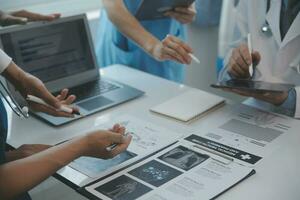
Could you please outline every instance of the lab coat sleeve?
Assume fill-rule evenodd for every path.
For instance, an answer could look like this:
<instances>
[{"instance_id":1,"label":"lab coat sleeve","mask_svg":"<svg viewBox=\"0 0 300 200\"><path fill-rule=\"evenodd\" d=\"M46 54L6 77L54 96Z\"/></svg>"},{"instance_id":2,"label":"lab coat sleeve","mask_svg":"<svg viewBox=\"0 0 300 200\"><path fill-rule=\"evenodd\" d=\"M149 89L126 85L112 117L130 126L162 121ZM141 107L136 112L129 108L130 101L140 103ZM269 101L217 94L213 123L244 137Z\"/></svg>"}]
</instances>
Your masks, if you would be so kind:
<instances>
[{"instance_id":1,"label":"lab coat sleeve","mask_svg":"<svg viewBox=\"0 0 300 200\"><path fill-rule=\"evenodd\" d=\"M218 81L223 81L231 79L231 78L227 71L229 62L233 49L237 47L242 43L246 42L248 31L249 33L248 21L247 17L248 9L248 4L247 6L248 0L241 0L234 11L232 12L236 12L234 16L235 16L235 22L233 34L232 41L228 41L229 46L227 54L225 56L223 63L223 68L220 72L218 77Z\"/></svg>"},{"instance_id":2,"label":"lab coat sleeve","mask_svg":"<svg viewBox=\"0 0 300 200\"><path fill-rule=\"evenodd\" d=\"M11 57L9 57L1 48L0 50L0 74L6 69L11 62L12 61Z\"/></svg>"},{"instance_id":3,"label":"lab coat sleeve","mask_svg":"<svg viewBox=\"0 0 300 200\"><path fill-rule=\"evenodd\" d=\"M300 119L300 86L296 87L295 88L296 93L296 97L295 102L296 100L295 107L295 113L294 117L298 119Z\"/></svg>"}]
</instances>

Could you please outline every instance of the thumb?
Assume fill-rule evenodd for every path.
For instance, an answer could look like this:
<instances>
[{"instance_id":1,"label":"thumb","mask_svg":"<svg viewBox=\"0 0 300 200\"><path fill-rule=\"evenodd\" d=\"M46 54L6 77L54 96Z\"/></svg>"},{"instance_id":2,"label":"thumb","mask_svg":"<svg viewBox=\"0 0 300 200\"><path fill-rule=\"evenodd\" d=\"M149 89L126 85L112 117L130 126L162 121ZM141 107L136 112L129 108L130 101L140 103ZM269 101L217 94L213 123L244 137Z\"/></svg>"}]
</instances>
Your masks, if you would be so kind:
<instances>
[{"instance_id":1,"label":"thumb","mask_svg":"<svg viewBox=\"0 0 300 200\"><path fill-rule=\"evenodd\" d=\"M122 134L109 131L108 130L109 138L110 142L113 143L119 144L124 143L127 137Z\"/></svg>"},{"instance_id":2,"label":"thumb","mask_svg":"<svg viewBox=\"0 0 300 200\"><path fill-rule=\"evenodd\" d=\"M252 61L255 66L258 65L261 59L261 56L259 52L258 51L254 51L252 54Z\"/></svg>"}]
</instances>

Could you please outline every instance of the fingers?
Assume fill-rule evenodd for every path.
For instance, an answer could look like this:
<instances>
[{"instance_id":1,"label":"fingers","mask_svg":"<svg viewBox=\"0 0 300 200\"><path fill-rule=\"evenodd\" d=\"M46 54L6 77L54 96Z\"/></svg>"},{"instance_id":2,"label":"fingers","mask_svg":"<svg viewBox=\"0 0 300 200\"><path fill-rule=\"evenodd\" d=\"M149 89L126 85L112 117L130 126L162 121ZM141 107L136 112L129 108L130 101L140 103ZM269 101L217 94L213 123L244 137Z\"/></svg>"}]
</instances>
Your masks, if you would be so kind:
<instances>
[{"instance_id":1,"label":"fingers","mask_svg":"<svg viewBox=\"0 0 300 200\"><path fill-rule=\"evenodd\" d=\"M122 126L119 124L115 124L111 130L110 128L110 131L124 135L125 133L126 128Z\"/></svg>"},{"instance_id":2,"label":"fingers","mask_svg":"<svg viewBox=\"0 0 300 200\"><path fill-rule=\"evenodd\" d=\"M27 95L30 94L39 97L45 101L48 104L53 107L57 109L59 109L61 105L58 99L57 99L50 93L41 80L33 76L28 74L24 82L25 82L27 89Z\"/></svg>"},{"instance_id":3,"label":"fingers","mask_svg":"<svg viewBox=\"0 0 300 200\"><path fill-rule=\"evenodd\" d=\"M165 13L166 16L171 17L175 19L180 22L180 23L185 24L191 23L194 19L196 15L196 10L192 7L187 8L185 7L178 7L173 10L175 11L170 11Z\"/></svg>"},{"instance_id":4,"label":"fingers","mask_svg":"<svg viewBox=\"0 0 300 200\"><path fill-rule=\"evenodd\" d=\"M167 37L168 37L173 41L177 43L183 47L184 49L190 53L193 53L193 49L188 45L182 41L178 38L174 36L170 35L167 35Z\"/></svg>"},{"instance_id":5,"label":"fingers","mask_svg":"<svg viewBox=\"0 0 300 200\"><path fill-rule=\"evenodd\" d=\"M163 48L163 58L164 60L168 59L176 61L179 63L185 64L185 61L183 57L174 50L173 49L166 46L166 47Z\"/></svg>"},{"instance_id":6,"label":"fingers","mask_svg":"<svg viewBox=\"0 0 300 200\"><path fill-rule=\"evenodd\" d=\"M115 149L110 152L111 156L114 157L119 154L125 151L128 147L132 139L132 136L130 135L126 137L123 141L123 143L118 145Z\"/></svg>"},{"instance_id":7,"label":"fingers","mask_svg":"<svg viewBox=\"0 0 300 200\"><path fill-rule=\"evenodd\" d=\"M59 109L61 106L61 104L58 99L53 96L46 88L42 83L40 86L36 86L40 88L39 89L40 95L39 95L45 102L51 106L52 106L57 109Z\"/></svg>"},{"instance_id":8,"label":"fingers","mask_svg":"<svg viewBox=\"0 0 300 200\"><path fill-rule=\"evenodd\" d=\"M190 53L192 52L192 48L188 45L183 42L179 39L173 36L169 35L167 35L167 37L162 41L163 47L163 51L164 59L169 58L183 64L190 64L191 62L191 58L189 54Z\"/></svg>"},{"instance_id":9,"label":"fingers","mask_svg":"<svg viewBox=\"0 0 300 200\"><path fill-rule=\"evenodd\" d=\"M27 18L29 22L30 21L52 21L60 17L62 15L58 13L51 14L49 15L44 15L27 11L28 10L21 10L19 11L13 12L10 14L16 17L20 17Z\"/></svg>"},{"instance_id":10,"label":"fingers","mask_svg":"<svg viewBox=\"0 0 300 200\"><path fill-rule=\"evenodd\" d=\"M76 96L72 95L68 96L64 101L62 101L63 104L70 105L76 100Z\"/></svg>"},{"instance_id":11,"label":"fingers","mask_svg":"<svg viewBox=\"0 0 300 200\"><path fill-rule=\"evenodd\" d=\"M73 103L76 99L76 96L74 95L69 95L68 97L69 90L67 89L63 89L60 94L61 95L59 95L56 97L61 103L69 105Z\"/></svg>"},{"instance_id":12,"label":"fingers","mask_svg":"<svg viewBox=\"0 0 300 200\"><path fill-rule=\"evenodd\" d=\"M229 61L229 69L228 71L230 75L231 75L235 78L248 78L250 77L249 70L249 66L250 66L252 62L251 58L247 45L243 44L237 48L233 50L231 57Z\"/></svg>"},{"instance_id":13,"label":"fingers","mask_svg":"<svg viewBox=\"0 0 300 200\"><path fill-rule=\"evenodd\" d=\"M63 89L60 93L56 98L60 101L61 101L65 100L68 94L69 90L67 89Z\"/></svg>"},{"instance_id":14,"label":"fingers","mask_svg":"<svg viewBox=\"0 0 300 200\"><path fill-rule=\"evenodd\" d=\"M27 18L20 17L16 17L9 15L8 15L2 20L1 21L1 25L4 26L8 26L18 24L23 25L27 23L28 22Z\"/></svg>"},{"instance_id":15,"label":"fingers","mask_svg":"<svg viewBox=\"0 0 300 200\"><path fill-rule=\"evenodd\" d=\"M126 141L127 136L123 136L125 135L122 133L123 130L119 130L120 132L116 132L108 131L108 136L109 140L111 143L112 144L119 144L124 143L125 139Z\"/></svg>"},{"instance_id":16,"label":"fingers","mask_svg":"<svg viewBox=\"0 0 300 200\"><path fill-rule=\"evenodd\" d=\"M30 103L30 108L35 111L41 112L57 117L62 117L73 118L74 116L73 114L67 113L48 106L45 106L43 105L30 102L29 105Z\"/></svg>"},{"instance_id":17,"label":"fingers","mask_svg":"<svg viewBox=\"0 0 300 200\"><path fill-rule=\"evenodd\" d=\"M254 66L258 65L261 59L261 56L259 52L256 51L252 53L252 58L253 64Z\"/></svg>"}]
</instances>

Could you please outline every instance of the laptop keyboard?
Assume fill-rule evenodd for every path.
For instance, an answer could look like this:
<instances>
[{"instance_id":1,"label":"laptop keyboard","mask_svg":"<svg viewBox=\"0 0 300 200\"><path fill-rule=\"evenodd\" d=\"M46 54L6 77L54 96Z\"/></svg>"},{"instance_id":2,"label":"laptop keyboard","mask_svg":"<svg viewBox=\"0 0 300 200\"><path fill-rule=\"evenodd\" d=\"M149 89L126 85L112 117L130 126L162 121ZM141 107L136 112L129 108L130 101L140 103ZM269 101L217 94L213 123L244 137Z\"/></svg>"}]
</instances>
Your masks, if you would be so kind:
<instances>
[{"instance_id":1,"label":"laptop keyboard","mask_svg":"<svg viewBox=\"0 0 300 200\"><path fill-rule=\"evenodd\" d=\"M69 94L77 95L76 96L76 102L92 97L98 96L105 93L115 90L119 88L121 88L117 85L113 84L113 83L102 80L97 80L95 81L89 82L79 86L74 87L69 89Z\"/></svg>"}]
</instances>

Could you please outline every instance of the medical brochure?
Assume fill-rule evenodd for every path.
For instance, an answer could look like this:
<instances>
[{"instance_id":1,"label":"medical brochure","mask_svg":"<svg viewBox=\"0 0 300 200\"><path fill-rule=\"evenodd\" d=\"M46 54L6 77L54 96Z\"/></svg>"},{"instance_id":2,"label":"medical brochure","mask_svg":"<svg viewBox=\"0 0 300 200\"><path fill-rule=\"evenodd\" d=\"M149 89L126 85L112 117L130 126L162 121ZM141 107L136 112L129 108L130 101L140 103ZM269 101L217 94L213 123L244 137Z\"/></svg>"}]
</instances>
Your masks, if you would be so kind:
<instances>
[{"instance_id":1,"label":"medical brochure","mask_svg":"<svg viewBox=\"0 0 300 200\"><path fill-rule=\"evenodd\" d=\"M255 173L254 169L249 167L238 164L231 159L225 156L206 151L199 144L183 139L177 143L162 151L146 159L111 176L86 187L85 191L100 199L107 200L132 200L136 199L155 200L208 200L218 196L243 180Z\"/></svg>"},{"instance_id":2,"label":"medical brochure","mask_svg":"<svg viewBox=\"0 0 300 200\"><path fill-rule=\"evenodd\" d=\"M296 131L297 124L297 120L292 120L288 117L278 115L260 110L241 104L234 106L227 106L228 110L224 112L222 116L217 116L212 119L207 119L205 125L203 126L187 138L189 140L197 144L201 145L210 150L218 152L235 159L235 161L243 165L254 166L260 162L263 158L272 154L276 149L280 147L279 143L283 143L286 138L285 135L292 131Z\"/></svg>"}]
</instances>

